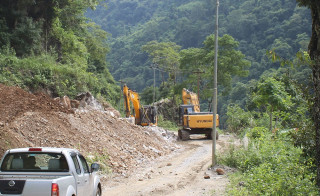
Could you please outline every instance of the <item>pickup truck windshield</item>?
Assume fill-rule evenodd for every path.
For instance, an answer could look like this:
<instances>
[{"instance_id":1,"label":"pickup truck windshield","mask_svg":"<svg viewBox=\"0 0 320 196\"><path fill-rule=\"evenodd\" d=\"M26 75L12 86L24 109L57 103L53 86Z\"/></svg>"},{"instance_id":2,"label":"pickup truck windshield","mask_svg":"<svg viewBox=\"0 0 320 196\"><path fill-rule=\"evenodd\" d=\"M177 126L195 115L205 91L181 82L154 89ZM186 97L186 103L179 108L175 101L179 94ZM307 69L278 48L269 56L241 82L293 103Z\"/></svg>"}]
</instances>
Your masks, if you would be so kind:
<instances>
[{"instance_id":1,"label":"pickup truck windshield","mask_svg":"<svg viewBox=\"0 0 320 196\"><path fill-rule=\"evenodd\" d=\"M3 162L1 166L1 171L2 171L11 172L9 171L20 172L68 172L69 170L68 164L64 155L59 153L27 152L23 152L25 153L10 153L6 155Z\"/></svg>"}]
</instances>

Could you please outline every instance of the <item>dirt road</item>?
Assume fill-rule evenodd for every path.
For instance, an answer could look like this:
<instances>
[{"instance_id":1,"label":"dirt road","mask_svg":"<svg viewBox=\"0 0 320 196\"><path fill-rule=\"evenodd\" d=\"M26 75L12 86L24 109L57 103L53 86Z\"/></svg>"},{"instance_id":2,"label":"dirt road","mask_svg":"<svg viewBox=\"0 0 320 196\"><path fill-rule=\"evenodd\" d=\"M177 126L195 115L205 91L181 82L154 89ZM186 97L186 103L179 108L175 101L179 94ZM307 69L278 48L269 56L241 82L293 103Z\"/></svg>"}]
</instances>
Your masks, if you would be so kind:
<instances>
[{"instance_id":1,"label":"dirt road","mask_svg":"<svg viewBox=\"0 0 320 196\"><path fill-rule=\"evenodd\" d=\"M114 196L124 196L157 195L189 196L208 195L223 195L226 187L229 182L226 175L218 175L215 171L215 169L211 170L207 169L211 166L212 142L213 141L204 139L202 136L193 136L192 140L177 143L182 147L171 155L164 157L148 166L145 166L136 171L134 175L127 178L117 178L109 179L104 186L103 195ZM230 141L230 136L221 135L219 140L217 142L217 151L222 151ZM210 179L205 179L204 176L210 176Z\"/></svg>"}]
</instances>

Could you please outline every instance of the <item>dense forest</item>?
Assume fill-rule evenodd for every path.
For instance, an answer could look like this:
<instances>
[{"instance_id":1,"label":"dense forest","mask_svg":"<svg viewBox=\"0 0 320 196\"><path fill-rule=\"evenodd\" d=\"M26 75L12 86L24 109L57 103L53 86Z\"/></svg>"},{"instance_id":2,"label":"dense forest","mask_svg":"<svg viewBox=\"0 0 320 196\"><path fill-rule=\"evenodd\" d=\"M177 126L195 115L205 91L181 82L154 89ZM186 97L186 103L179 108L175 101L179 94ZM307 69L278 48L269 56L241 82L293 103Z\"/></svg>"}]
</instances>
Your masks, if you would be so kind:
<instances>
[{"instance_id":1,"label":"dense forest","mask_svg":"<svg viewBox=\"0 0 320 196\"><path fill-rule=\"evenodd\" d=\"M175 43L185 49L192 47L202 47L205 38L214 32L214 17L215 1L210 0L186 1L121 1L117 1L107 0L106 7L99 7L93 12L89 12L89 17L112 35L110 41L112 50L109 55L110 62L112 62L110 70L116 79L125 79L139 91L145 88L145 84L150 85L152 78L151 70L146 68L152 63L141 49L143 45L150 41L166 42L170 41ZM257 78L266 70L279 67L264 57L267 49L276 49L279 54L285 58L289 58L294 54L301 49L306 49L312 28L304 28L311 26L311 19L307 8L299 7L296 2L287 0L267 2L242 0L235 3L231 1L225 1L220 3L220 14L219 29L220 35L229 34L239 43L239 49L252 64L249 79L253 78ZM133 71L129 67L136 67Z\"/></svg>"},{"instance_id":2,"label":"dense forest","mask_svg":"<svg viewBox=\"0 0 320 196\"><path fill-rule=\"evenodd\" d=\"M204 78L200 82L202 109L207 110L211 97L209 92L212 87L211 72L205 67L212 59L204 59L191 61L190 56L198 49L199 54L192 55L197 59L203 49L210 53L208 40L214 31L214 20L215 0L180 1L151 1L107 0L94 11L90 11L86 14L103 29L110 33L109 41L111 50L107 58L110 63L109 69L115 79L125 81L131 88L143 93L143 100L150 102L149 92L153 82L153 71L152 67L156 67L156 81L160 91L156 93L157 100L164 98L161 89L168 89L160 85L170 80L173 74L180 85L173 94L179 94L182 87L197 92L197 77ZM226 126L224 122L228 104L237 103L244 109L248 100L247 93L254 88L262 75L280 75L288 71L287 67L280 68L280 63L275 63L265 54L269 50L273 50L284 59L292 59L298 51L306 51L311 32L311 22L310 11L304 7L299 7L296 2L288 0L281 0L266 2L253 0L227 1L220 2L219 31L220 37L224 37L225 42L220 42L218 75L219 92L218 111L221 115L222 126ZM177 49L152 54L144 48L153 41L167 43L172 42L176 44ZM312 73L309 68L299 66L289 71L291 78L295 78L299 82L306 82L305 78ZM173 55L171 51L175 52L177 62L168 60L167 56ZM230 50L231 45L234 52L230 54L225 51ZM194 73L206 71L204 75ZM231 43L226 43L227 36ZM224 44L232 44L225 47Z\"/></svg>"},{"instance_id":3,"label":"dense forest","mask_svg":"<svg viewBox=\"0 0 320 196\"><path fill-rule=\"evenodd\" d=\"M112 103L117 102L114 98L119 89L116 85L114 80L107 67L106 55L109 50L108 44L106 43L107 33L92 22L88 22L88 19L84 15L87 9L94 9L99 1L83 1L53 0L49 1L43 0L5 0L0 2L0 82L10 85L17 85L33 92L42 91L49 93L52 97L67 95L74 98L79 92L90 91L102 99L107 98Z\"/></svg>"},{"instance_id":4,"label":"dense forest","mask_svg":"<svg viewBox=\"0 0 320 196\"><path fill-rule=\"evenodd\" d=\"M9 85L16 85L33 92L45 92L53 97L66 95L73 97L84 91L90 91L101 100L107 100L112 106L119 106L120 80L141 94L143 104L150 104L153 100L153 81L156 80L156 101L166 98L170 99L178 106L181 102L181 89L185 88L200 93L202 111L209 110L212 97L214 48L214 18L216 4L214 0L165 0L161 1L149 0L4 0L0 2L0 82ZM220 116L220 131L231 133L241 138L249 138L249 144L245 147L231 147L229 151L219 156L219 163L237 168L238 172L230 177L232 184L228 191L228 195L318 195L320 184L320 121L319 114L320 106L320 69L318 43L320 20L320 4L310 0L275 0L271 1L253 0L225 0L219 5L218 98L218 112ZM175 119L158 116L165 122Z\"/></svg>"}]
</instances>

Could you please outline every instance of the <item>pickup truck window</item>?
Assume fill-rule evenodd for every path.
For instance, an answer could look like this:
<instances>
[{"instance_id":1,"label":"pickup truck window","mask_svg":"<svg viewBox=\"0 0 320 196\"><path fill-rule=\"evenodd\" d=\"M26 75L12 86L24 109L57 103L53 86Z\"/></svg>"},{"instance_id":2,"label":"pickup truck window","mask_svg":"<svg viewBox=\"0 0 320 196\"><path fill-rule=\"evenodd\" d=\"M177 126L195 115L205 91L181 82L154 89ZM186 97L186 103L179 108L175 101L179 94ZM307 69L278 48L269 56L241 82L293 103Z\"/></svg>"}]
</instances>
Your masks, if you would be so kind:
<instances>
[{"instance_id":1,"label":"pickup truck window","mask_svg":"<svg viewBox=\"0 0 320 196\"><path fill-rule=\"evenodd\" d=\"M84 173L89 173L89 168L87 163L85 159L82 155L79 155L80 160L84 170Z\"/></svg>"},{"instance_id":2,"label":"pickup truck window","mask_svg":"<svg viewBox=\"0 0 320 196\"><path fill-rule=\"evenodd\" d=\"M72 154L74 155L71 155L72 159L73 160L76 171L77 174L81 174L81 171L80 166L78 160L76 156L76 154Z\"/></svg>"},{"instance_id":3,"label":"pickup truck window","mask_svg":"<svg viewBox=\"0 0 320 196\"><path fill-rule=\"evenodd\" d=\"M66 159L64 155L59 153L53 153L33 152L26 152L22 153L10 153L6 155L3 162L2 163L1 167L1 171L5 171L10 172L10 171L19 172L68 172L69 168Z\"/></svg>"}]
</instances>

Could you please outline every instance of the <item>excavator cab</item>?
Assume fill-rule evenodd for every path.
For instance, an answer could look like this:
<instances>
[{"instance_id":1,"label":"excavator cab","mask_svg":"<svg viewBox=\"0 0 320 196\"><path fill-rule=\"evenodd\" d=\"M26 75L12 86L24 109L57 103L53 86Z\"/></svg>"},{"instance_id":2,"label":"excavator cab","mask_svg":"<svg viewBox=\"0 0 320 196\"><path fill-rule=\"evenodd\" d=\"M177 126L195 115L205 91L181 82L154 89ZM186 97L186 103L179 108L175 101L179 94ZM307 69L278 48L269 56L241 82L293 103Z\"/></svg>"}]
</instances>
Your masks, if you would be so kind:
<instances>
[{"instance_id":1,"label":"excavator cab","mask_svg":"<svg viewBox=\"0 0 320 196\"><path fill-rule=\"evenodd\" d=\"M157 125L157 107L148 105L143 106L143 109L141 109L140 108L141 120L140 124L143 126L153 125Z\"/></svg>"},{"instance_id":2,"label":"excavator cab","mask_svg":"<svg viewBox=\"0 0 320 196\"><path fill-rule=\"evenodd\" d=\"M182 126L183 124L183 119L184 115L187 115L195 112L194 109L194 105L180 105L179 108L179 125Z\"/></svg>"}]
</instances>

